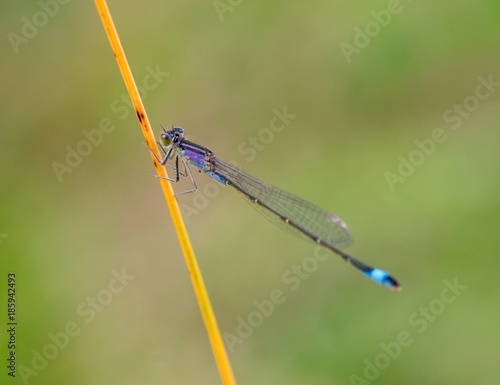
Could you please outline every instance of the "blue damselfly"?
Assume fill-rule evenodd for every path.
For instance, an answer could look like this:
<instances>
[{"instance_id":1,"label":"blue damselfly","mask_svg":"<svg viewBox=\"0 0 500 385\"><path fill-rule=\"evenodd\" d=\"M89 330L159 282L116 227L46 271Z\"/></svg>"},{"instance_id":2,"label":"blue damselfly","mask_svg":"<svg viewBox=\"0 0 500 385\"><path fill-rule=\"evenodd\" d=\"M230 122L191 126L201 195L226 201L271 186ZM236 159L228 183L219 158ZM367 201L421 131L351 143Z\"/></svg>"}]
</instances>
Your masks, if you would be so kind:
<instances>
[{"instance_id":1,"label":"blue damselfly","mask_svg":"<svg viewBox=\"0 0 500 385\"><path fill-rule=\"evenodd\" d=\"M233 187L270 218L278 226L288 228L336 254L374 281L395 291L400 289L400 285L397 280L388 273L380 269L372 267L345 253L339 248L349 245L352 240L348 227L339 217L326 211L315 205L255 178L239 168L228 163L215 156L213 152L184 138L184 131L179 127L174 127L170 130L162 132L159 144L165 156L161 159L151 150L158 161L163 165L169 165L175 170L175 177L166 179L177 183L181 176L190 176L195 188L184 192L192 192L196 190L197 186L190 169L189 165L196 167L220 183ZM167 163L170 158L175 164Z\"/></svg>"}]
</instances>

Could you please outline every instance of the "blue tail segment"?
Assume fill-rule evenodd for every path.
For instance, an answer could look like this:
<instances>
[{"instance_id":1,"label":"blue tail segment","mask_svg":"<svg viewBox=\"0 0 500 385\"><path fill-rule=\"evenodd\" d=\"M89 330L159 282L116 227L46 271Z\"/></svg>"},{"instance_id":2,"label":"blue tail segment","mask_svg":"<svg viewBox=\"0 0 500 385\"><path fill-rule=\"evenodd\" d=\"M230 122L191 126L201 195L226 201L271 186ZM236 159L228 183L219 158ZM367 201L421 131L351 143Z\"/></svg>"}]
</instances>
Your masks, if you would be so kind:
<instances>
[{"instance_id":1,"label":"blue tail segment","mask_svg":"<svg viewBox=\"0 0 500 385\"><path fill-rule=\"evenodd\" d=\"M394 291L398 291L402 288L396 279L395 279L387 272L377 268L374 268L370 271L366 271L363 273L376 282L380 284L389 288Z\"/></svg>"},{"instance_id":2,"label":"blue tail segment","mask_svg":"<svg viewBox=\"0 0 500 385\"><path fill-rule=\"evenodd\" d=\"M343 256L345 260L374 281L388 288L393 291L398 291L402 288L398 281L387 272L383 270L369 266L354 258L344 253L340 254Z\"/></svg>"}]
</instances>

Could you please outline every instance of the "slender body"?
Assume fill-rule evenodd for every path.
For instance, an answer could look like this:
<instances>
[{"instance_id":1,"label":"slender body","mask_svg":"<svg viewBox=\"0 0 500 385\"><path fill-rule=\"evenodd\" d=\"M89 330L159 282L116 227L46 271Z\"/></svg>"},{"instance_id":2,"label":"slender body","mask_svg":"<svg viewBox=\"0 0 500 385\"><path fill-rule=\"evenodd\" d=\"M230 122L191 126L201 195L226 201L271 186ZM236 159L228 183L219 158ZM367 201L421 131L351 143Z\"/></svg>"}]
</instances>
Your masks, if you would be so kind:
<instances>
[{"instance_id":1,"label":"slender body","mask_svg":"<svg viewBox=\"0 0 500 385\"><path fill-rule=\"evenodd\" d=\"M214 179L221 183L231 186L242 194L276 224L318 244L333 252L374 281L395 291L401 289L398 281L388 273L380 269L372 267L347 254L338 247L350 245L352 240L348 227L339 217L280 189L260 181L242 170L216 157L213 152L206 148L185 139L183 130L179 127L175 127L171 130L163 132L160 138L160 145L165 154L163 159L156 158L164 166L169 159L175 159L175 179L167 178L175 182L179 181L180 175L185 176L189 175L193 180L196 189L196 184L189 168L189 164L199 169ZM185 165L185 173L180 172L179 160Z\"/></svg>"}]
</instances>

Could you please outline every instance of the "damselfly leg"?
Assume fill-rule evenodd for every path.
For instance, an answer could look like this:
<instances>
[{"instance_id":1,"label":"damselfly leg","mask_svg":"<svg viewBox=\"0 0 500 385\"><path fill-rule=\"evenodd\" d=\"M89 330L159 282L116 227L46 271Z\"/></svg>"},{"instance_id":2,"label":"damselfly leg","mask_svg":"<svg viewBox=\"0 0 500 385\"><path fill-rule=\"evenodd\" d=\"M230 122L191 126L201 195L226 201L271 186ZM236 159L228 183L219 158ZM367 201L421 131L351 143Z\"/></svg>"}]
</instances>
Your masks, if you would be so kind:
<instances>
[{"instance_id":1,"label":"damselfly leg","mask_svg":"<svg viewBox=\"0 0 500 385\"><path fill-rule=\"evenodd\" d=\"M166 165L173 169L175 173L175 178L171 178L162 176L156 174L152 174L152 176L170 181L175 183L179 182L181 177L189 177L194 187L191 189L179 192L175 192L175 196L182 195L188 193L196 192L198 188L196 181L193 175L190 167L186 160L182 157L178 155L180 154L175 155L175 165L168 163L169 159L173 158L173 148L169 148L167 152L162 145L158 143L159 147L161 148L165 155L161 160L152 149L148 147L151 152L156 159L160 164L164 166ZM179 166L179 159L184 169L184 173Z\"/></svg>"}]
</instances>

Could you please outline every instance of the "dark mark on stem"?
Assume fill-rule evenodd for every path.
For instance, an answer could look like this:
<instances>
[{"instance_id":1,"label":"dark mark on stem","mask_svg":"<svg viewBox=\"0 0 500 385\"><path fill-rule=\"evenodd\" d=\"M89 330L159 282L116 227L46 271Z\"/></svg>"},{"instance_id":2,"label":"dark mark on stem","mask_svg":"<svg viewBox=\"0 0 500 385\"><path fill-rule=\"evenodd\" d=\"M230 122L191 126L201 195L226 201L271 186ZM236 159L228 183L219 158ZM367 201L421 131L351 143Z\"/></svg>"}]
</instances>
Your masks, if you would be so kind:
<instances>
[{"instance_id":1,"label":"dark mark on stem","mask_svg":"<svg viewBox=\"0 0 500 385\"><path fill-rule=\"evenodd\" d=\"M136 109L136 114L138 118L140 123L142 124L143 121L145 117L143 113L142 113L137 110Z\"/></svg>"}]
</instances>

